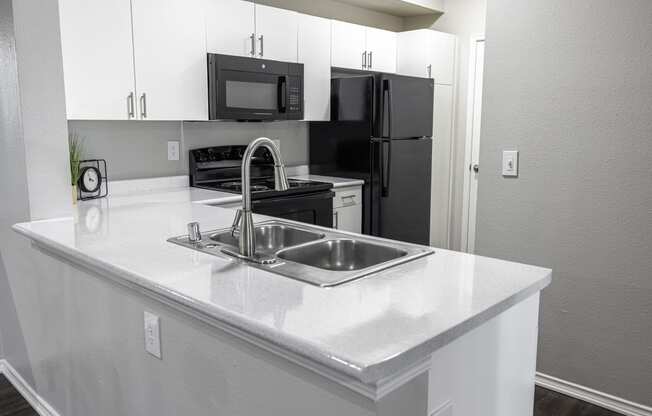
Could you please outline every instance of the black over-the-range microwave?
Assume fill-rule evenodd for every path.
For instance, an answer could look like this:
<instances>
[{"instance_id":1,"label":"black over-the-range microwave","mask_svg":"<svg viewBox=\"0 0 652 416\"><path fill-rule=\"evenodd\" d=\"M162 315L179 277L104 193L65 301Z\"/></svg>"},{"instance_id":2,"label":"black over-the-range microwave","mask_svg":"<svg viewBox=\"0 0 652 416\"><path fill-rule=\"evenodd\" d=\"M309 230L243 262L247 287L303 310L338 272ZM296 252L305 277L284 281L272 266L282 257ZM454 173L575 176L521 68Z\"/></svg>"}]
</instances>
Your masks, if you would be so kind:
<instances>
[{"instance_id":1,"label":"black over-the-range microwave","mask_svg":"<svg viewBox=\"0 0 652 416\"><path fill-rule=\"evenodd\" d=\"M268 60L217 54L208 54L208 86L209 120L249 120L253 121L270 120L300 120L304 118L303 99L303 79L304 69L302 64Z\"/></svg>"}]
</instances>

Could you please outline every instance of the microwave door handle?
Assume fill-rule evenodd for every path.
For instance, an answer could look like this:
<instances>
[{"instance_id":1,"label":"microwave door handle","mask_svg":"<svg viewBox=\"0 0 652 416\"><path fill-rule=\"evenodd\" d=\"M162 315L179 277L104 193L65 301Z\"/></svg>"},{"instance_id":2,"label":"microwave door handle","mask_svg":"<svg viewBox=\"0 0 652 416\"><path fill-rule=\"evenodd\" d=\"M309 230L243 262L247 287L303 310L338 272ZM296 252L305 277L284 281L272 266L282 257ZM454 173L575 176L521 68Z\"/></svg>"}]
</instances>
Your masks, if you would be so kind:
<instances>
[{"instance_id":1,"label":"microwave door handle","mask_svg":"<svg viewBox=\"0 0 652 416\"><path fill-rule=\"evenodd\" d=\"M278 109L279 113L285 113L287 105L287 76L280 76L278 84Z\"/></svg>"}]
</instances>

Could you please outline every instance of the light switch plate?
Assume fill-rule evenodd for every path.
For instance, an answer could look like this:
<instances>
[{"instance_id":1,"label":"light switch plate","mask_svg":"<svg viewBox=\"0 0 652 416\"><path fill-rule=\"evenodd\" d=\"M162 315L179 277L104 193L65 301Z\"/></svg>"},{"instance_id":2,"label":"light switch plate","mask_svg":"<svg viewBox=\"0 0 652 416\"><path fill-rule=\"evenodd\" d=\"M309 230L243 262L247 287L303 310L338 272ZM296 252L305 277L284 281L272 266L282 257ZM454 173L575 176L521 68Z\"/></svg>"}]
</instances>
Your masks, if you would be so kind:
<instances>
[{"instance_id":1,"label":"light switch plate","mask_svg":"<svg viewBox=\"0 0 652 416\"><path fill-rule=\"evenodd\" d=\"M144 326L145 346L145 350L152 355L160 359L162 358L160 340L160 320L158 316L146 311L144 313Z\"/></svg>"},{"instance_id":2,"label":"light switch plate","mask_svg":"<svg viewBox=\"0 0 652 416\"><path fill-rule=\"evenodd\" d=\"M509 177L518 177L518 151L503 151L502 166L502 175Z\"/></svg>"},{"instance_id":3,"label":"light switch plate","mask_svg":"<svg viewBox=\"0 0 652 416\"><path fill-rule=\"evenodd\" d=\"M180 158L180 142L178 141L168 141L167 144L168 161L178 161Z\"/></svg>"}]
</instances>

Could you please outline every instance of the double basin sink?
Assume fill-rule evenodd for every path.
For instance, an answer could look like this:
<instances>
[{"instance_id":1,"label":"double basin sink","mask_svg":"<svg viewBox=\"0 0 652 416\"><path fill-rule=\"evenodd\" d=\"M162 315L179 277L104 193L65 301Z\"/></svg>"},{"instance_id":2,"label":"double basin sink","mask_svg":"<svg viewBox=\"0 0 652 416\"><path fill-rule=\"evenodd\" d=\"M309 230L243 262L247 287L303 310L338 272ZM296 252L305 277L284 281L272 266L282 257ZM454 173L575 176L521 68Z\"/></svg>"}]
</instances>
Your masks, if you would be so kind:
<instances>
[{"instance_id":1,"label":"double basin sink","mask_svg":"<svg viewBox=\"0 0 652 416\"><path fill-rule=\"evenodd\" d=\"M249 262L252 266L295 279L323 287L338 285L433 253L432 249L423 246L386 240L371 237L345 234L334 230L305 226L278 220L261 222L255 226L256 253L258 257L273 260L269 263ZM187 235L169 239L170 242L209 254L218 255L238 253L238 237L231 234L231 228L205 233L200 242L190 242Z\"/></svg>"}]
</instances>

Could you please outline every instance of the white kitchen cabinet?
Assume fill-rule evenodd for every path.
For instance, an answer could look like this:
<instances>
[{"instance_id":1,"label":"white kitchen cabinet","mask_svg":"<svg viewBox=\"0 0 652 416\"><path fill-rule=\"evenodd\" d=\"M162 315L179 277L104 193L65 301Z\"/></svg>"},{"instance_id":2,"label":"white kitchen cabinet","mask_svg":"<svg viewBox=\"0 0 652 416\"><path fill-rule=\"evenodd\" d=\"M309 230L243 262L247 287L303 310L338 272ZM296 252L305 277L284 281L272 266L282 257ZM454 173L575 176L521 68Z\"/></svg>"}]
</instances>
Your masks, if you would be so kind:
<instances>
[{"instance_id":1,"label":"white kitchen cabinet","mask_svg":"<svg viewBox=\"0 0 652 416\"><path fill-rule=\"evenodd\" d=\"M130 0L59 0L62 48L67 115L68 119L87 119L126 120L135 116L135 85L133 59L131 13Z\"/></svg>"},{"instance_id":2,"label":"white kitchen cabinet","mask_svg":"<svg viewBox=\"0 0 652 416\"><path fill-rule=\"evenodd\" d=\"M366 29L364 26L333 20L332 25L331 63L333 67L357 69L361 69L365 66L366 42Z\"/></svg>"},{"instance_id":3,"label":"white kitchen cabinet","mask_svg":"<svg viewBox=\"0 0 652 416\"><path fill-rule=\"evenodd\" d=\"M255 4L256 35L257 45L256 57L266 59L290 62L297 62L298 27L299 17L298 13L293 11L263 5Z\"/></svg>"},{"instance_id":4,"label":"white kitchen cabinet","mask_svg":"<svg viewBox=\"0 0 652 416\"><path fill-rule=\"evenodd\" d=\"M298 62L304 63L304 119L312 121L330 121L330 111L331 43L331 22L327 19L301 14L297 17L299 21L298 40Z\"/></svg>"},{"instance_id":5,"label":"white kitchen cabinet","mask_svg":"<svg viewBox=\"0 0 652 416\"><path fill-rule=\"evenodd\" d=\"M396 72L397 34L389 31L333 20L332 25L332 66L353 69L359 69L386 72Z\"/></svg>"},{"instance_id":6,"label":"white kitchen cabinet","mask_svg":"<svg viewBox=\"0 0 652 416\"><path fill-rule=\"evenodd\" d=\"M203 0L167 0L163 2L156 0L132 0L135 68L138 97L138 113L141 119L154 120L208 120L207 93L206 38Z\"/></svg>"},{"instance_id":7,"label":"white kitchen cabinet","mask_svg":"<svg viewBox=\"0 0 652 416\"><path fill-rule=\"evenodd\" d=\"M429 53L431 57L432 67L432 76L437 84L453 85L454 79L455 60L456 36L451 34L434 31L429 31L433 33L430 36Z\"/></svg>"},{"instance_id":8,"label":"white kitchen cabinet","mask_svg":"<svg viewBox=\"0 0 652 416\"><path fill-rule=\"evenodd\" d=\"M366 50L368 51L367 64L367 69L374 71L387 72L392 73L396 72L397 34L394 32L373 28L366 28Z\"/></svg>"},{"instance_id":9,"label":"white kitchen cabinet","mask_svg":"<svg viewBox=\"0 0 652 416\"><path fill-rule=\"evenodd\" d=\"M436 84L453 85L454 80L456 37L450 34L425 29L410 31L398 33L397 52L397 72L405 75L425 77L430 77L434 79Z\"/></svg>"},{"instance_id":10,"label":"white kitchen cabinet","mask_svg":"<svg viewBox=\"0 0 652 416\"><path fill-rule=\"evenodd\" d=\"M448 248L449 219L450 215L449 208L451 189L450 185L451 175L451 157L453 137L452 133L453 119L453 86L435 84L434 95L434 100L432 164L431 199L430 244L435 247Z\"/></svg>"},{"instance_id":11,"label":"white kitchen cabinet","mask_svg":"<svg viewBox=\"0 0 652 416\"><path fill-rule=\"evenodd\" d=\"M362 225L362 190L360 185L350 187L335 189L335 195L333 199L333 228L350 232L361 233Z\"/></svg>"},{"instance_id":12,"label":"white kitchen cabinet","mask_svg":"<svg viewBox=\"0 0 652 416\"><path fill-rule=\"evenodd\" d=\"M205 17L206 27L206 43L208 52L212 53L241 56L252 56L256 55L255 24L255 7L253 2L238 0L206 0L206 13Z\"/></svg>"}]
</instances>

